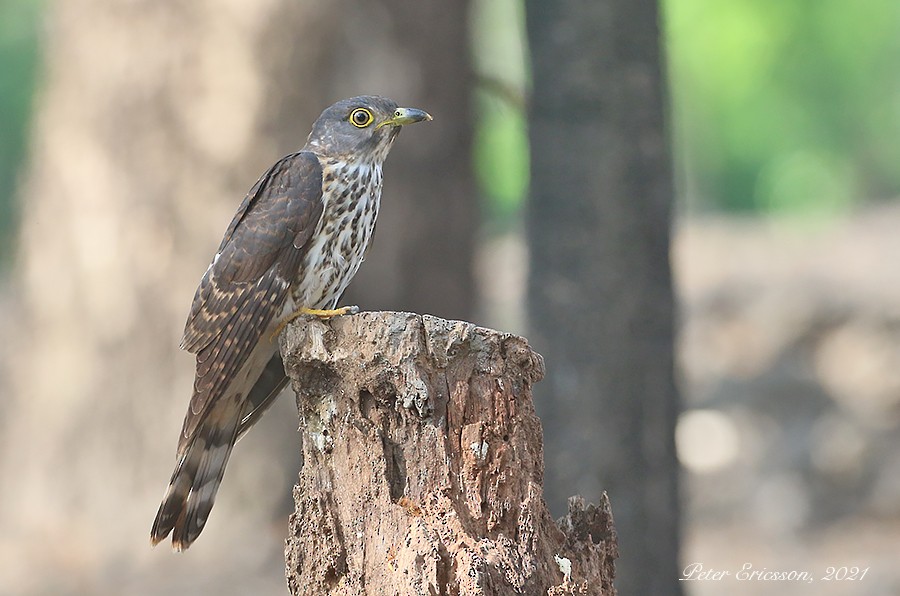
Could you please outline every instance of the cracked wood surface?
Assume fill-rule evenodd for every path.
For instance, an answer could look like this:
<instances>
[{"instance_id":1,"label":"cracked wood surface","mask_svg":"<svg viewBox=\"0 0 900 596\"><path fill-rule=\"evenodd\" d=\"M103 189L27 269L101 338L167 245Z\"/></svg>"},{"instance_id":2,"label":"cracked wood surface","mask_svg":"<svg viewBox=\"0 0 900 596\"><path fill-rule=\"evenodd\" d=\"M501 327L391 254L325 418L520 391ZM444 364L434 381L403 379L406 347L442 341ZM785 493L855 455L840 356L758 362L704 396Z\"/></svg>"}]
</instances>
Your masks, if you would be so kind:
<instances>
[{"instance_id":1,"label":"cracked wood surface","mask_svg":"<svg viewBox=\"0 0 900 596\"><path fill-rule=\"evenodd\" d=\"M617 543L608 500L604 496L600 506L586 505L580 497L570 499L568 516L554 523L542 498L543 462L541 426L532 406L531 387L544 376L543 359L520 337L461 322L407 313L371 312L324 321L303 319L288 326L282 337L281 351L297 397L305 462L294 490L295 508L286 545L286 574L291 594L365 595L370 594L482 596L533 594L612 594Z\"/></svg>"}]
</instances>

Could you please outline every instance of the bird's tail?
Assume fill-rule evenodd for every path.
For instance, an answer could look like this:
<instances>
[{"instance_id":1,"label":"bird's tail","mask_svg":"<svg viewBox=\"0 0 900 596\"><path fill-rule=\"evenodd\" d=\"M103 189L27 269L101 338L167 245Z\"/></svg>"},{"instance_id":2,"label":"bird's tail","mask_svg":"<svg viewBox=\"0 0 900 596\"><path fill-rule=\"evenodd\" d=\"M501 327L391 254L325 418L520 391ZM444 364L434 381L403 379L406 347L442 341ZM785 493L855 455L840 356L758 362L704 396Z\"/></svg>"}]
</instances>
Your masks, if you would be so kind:
<instances>
[{"instance_id":1,"label":"bird's tail","mask_svg":"<svg viewBox=\"0 0 900 596\"><path fill-rule=\"evenodd\" d=\"M163 540L171 533L173 549L179 551L187 549L200 534L212 509L217 491L224 475L225 468L238 435L238 431L243 415L239 398L219 400L201 423L180 456L151 529L151 542L154 546Z\"/></svg>"}]
</instances>

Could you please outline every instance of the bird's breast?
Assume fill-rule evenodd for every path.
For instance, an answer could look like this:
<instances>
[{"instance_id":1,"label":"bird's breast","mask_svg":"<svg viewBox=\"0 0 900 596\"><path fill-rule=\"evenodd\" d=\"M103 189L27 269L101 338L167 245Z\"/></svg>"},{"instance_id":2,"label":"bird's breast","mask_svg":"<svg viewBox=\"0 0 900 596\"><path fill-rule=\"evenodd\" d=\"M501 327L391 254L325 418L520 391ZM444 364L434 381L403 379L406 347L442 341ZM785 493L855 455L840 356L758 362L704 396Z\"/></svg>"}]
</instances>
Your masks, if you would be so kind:
<instances>
[{"instance_id":1,"label":"bird's breast","mask_svg":"<svg viewBox=\"0 0 900 596\"><path fill-rule=\"evenodd\" d=\"M298 276L292 292L294 301L297 305L309 308L330 308L334 306L360 267L373 234L380 204L382 184L381 164L361 163L325 162L323 166L323 214L298 272Z\"/></svg>"}]
</instances>

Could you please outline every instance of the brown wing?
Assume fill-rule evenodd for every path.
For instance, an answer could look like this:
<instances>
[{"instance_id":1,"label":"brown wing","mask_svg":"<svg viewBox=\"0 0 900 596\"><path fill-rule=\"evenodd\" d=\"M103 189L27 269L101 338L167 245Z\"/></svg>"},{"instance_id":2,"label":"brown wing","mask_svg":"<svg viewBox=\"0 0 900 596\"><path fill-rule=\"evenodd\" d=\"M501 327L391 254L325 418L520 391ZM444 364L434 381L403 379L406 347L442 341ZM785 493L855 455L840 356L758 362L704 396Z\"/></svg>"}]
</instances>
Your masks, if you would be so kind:
<instances>
[{"instance_id":1,"label":"brown wing","mask_svg":"<svg viewBox=\"0 0 900 596\"><path fill-rule=\"evenodd\" d=\"M317 226L322 213L322 170L317 158L306 151L284 157L264 174L247 195L230 225L216 255L198 287L181 343L183 348L198 355L194 391L179 444L180 455L204 414L228 386L285 302L292 281L296 275L307 244Z\"/></svg>"}]
</instances>

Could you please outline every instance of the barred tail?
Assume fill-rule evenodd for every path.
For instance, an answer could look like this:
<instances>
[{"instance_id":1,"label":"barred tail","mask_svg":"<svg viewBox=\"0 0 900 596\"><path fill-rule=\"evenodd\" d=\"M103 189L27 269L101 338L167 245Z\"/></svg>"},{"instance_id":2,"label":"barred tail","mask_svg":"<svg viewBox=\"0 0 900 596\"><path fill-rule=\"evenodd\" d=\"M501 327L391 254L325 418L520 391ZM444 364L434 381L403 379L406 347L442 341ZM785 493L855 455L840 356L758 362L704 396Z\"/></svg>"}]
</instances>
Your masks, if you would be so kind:
<instances>
[{"instance_id":1,"label":"barred tail","mask_svg":"<svg viewBox=\"0 0 900 596\"><path fill-rule=\"evenodd\" d=\"M200 424L178 461L151 530L151 542L154 546L163 540L171 533L173 549L179 551L187 549L200 534L209 516L229 458L237 437L243 414L240 395L227 399L220 399Z\"/></svg>"}]
</instances>

